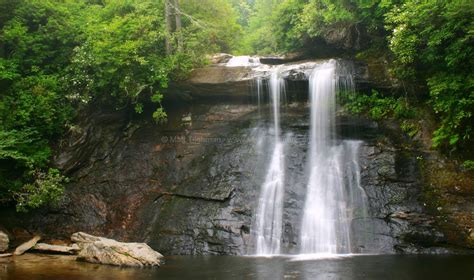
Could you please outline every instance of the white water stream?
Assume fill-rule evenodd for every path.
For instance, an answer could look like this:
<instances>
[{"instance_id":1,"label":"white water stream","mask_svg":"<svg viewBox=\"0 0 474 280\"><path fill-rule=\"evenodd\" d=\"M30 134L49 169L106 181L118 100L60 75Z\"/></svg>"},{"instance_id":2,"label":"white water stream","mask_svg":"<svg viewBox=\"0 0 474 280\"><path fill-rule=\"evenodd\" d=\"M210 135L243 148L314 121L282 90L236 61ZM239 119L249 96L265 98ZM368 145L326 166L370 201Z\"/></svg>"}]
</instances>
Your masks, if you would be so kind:
<instances>
[{"instance_id":1,"label":"white water stream","mask_svg":"<svg viewBox=\"0 0 474 280\"><path fill-rule=\"evenodd\" d=\"M333 59L315 66L309 78L310 124L310 134L308 159L309 174L300 230L300 256L334 256L359 252L355 240L358 233L353 230L353 219L364 219L367 214L367 199L360 181L359 152L362 142L353 140L336 140L336 96L339 91L353 91L354 87L350 70ZM284 146L281 140L280 113L280 102L285 92L284 79L278 66L271 70L268 82L272 112L274 137L273 148L264 182L261 187L254 227L255 241L255 254L259 256L277 255L282 253L281 245L283 226L283 207L285 187L285 161ZM257 78L257 95L259 110L262 97L262 79Z\"/></svg>"},{"instance_id":2,"label":"white water stream","mask_svg":"<svg viewBox=\"0 0 474 280\"><path fill-rule=\"evenodd\" d=\"M345 69L339 69L336 60L331 60L316 67L311 74L309 81L309 87L311 114L310 126L309 159L310 172L303 215L300 237L302 254L318 254L327 255L356 253L353 243L353 231L351 225L356 213L366 214L366 198L365 193L360 184L360 173L358 159L358 154L361 143L360 141L344 141L338 144L335 137L335 125L336 93L340 90L353 90L353 83L347 82L340 83L338 70L346 73ZM339 87L344 86L348 88Z\"/></svg>"},{"instance_id":3,"label":"white water stream","mask_svg":"<svg viewBox=\"0 0 474 280\"><path fill-rule=\"evenodd\" d=\"M284 154L283 143L281 142L280 127L280 105L282 94L285 90L283 78L279 74L278 68L275 68L271 75L269 82L270 97L272 106L274 133L274 146L273 151L265 180L261 188L256 219L256 255L269 255L280 254L282 230L284 184L285 174Z\"/></svg>"}]
</instances>

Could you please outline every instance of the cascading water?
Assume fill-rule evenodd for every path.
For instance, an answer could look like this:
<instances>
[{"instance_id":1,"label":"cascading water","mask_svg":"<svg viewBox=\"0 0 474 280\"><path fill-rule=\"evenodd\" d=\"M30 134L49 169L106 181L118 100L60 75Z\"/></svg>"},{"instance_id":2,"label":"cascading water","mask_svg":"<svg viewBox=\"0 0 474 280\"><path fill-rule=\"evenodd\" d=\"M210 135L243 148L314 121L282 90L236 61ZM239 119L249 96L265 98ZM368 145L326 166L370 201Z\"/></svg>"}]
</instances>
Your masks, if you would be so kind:
<instances>
[{"instance_id":1,"label":"cascading water","mask_svg":"<svg viewBox=\"0 0 474 280\"><path fill-rule=\"evenodd\" d=\"M284 81L280 76L277 67L272 73L269 82L270 96L273 114L274 138L274 146L268 170L263 184L261 189L256 217L255 231L256 235L256 255L271 255L280 254L280 245L282 233L283 200L284 188L284 149L280 134L280 104L282 92L284 91Z\"/></svg>"},{"instance_id":2,"label":"cascading water","mask_svg":"<svg viewBox=\"0 0 474 280\"><path fill-rule=\"evenodd\" d=\"M261 101L262 103L263 86L262 79L261 77L257 77L256 79L256 83L257 99L257 103L259 114L260 116Z\"/></svg>"},{"instance_id":3,"label":"cascading water","mask_svg":"<svg viewBox=\"0 0 474 280\"><path fill-rule=\"evenodd\" d=\"M310 173L303 215L300 238L302 254L315 254L326 255L355 253L351 225L354 218L359 215L365 215L366 210L366 199L364 191L360 185L360 180L358 158L358 152L360 145L360 141L344 141L338 144L335 137L335 123L336 91L341 90L353 90L352 80L345 77L339 78L340 74L347 71L340 71L336 61L331 60L316 67L310 75L309 84L311 112L310 128L309 159ZM340 88L341 85L349 88Z\"/></svg>"},{"instance_id":4,"label":"cascading water","mask_svg":"<svg viewBox=\"0 0 474 280\"><path fill-rule=\"evenodd\" d=\"M235 56L231 58L226 64L227 67L252 67L260 65L260 61L258 57L244 56Z\"/></svg>"}]
</instances>

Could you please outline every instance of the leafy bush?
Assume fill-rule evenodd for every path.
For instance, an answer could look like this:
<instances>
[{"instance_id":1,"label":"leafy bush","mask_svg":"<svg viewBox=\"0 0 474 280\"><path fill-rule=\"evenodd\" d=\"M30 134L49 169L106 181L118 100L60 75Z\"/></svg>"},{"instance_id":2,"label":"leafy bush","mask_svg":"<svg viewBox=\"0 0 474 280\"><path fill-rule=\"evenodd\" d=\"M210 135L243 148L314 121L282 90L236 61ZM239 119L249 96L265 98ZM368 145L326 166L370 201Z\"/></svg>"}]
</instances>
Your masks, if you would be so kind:
<instances>
[{"instance_id":1,"label":"leafy bush","mask_svg":"<svg viewBox=\"0 0 474 280\"><path fill-rule=\"evenodd\" d=\"M40 134L30 129L26 129L21 131L15 130L4 131L0 129L0 202L7 202L18 194L26 183L32 182L34 179L33 172L45 167L47 165L51 152L47 142L40 138Z\"/></svg>"},{"instance_id":2,"label":"leafy bush","mask_svg":"<svg viewBox=\"0 0 474 280\"><path fill-rule=\"evenodd\" d=\"M384 97L378 92L376 90L372 90L370 95L349 93L344 94L343 99L344 105L350 112L358 114L364 113L374 120L379 120L391 117L399 119L406 119L415 117L416 111L408 105L408 101L404 98Z\"/></svg>"},{"instance_id":3,"label":"leafy bush","mask_svg":"<svg viewBox=\"0 0 474 280\"><path fill-rule=\"evenodd\" d=\"M440 125L433 135L433 146L447 150L463 149L465 154L469 154L469 150L472 146L474 94L474 35L472 31L474 27L472 20L474 16L474 3L470 1L459 0L453 1L441 1L433 0L425 1L407 0L396 6L386 15L387 29L393 30L390 38L390 50L394 53L395 58L393 71L398 77L415 82L426 81L429 90L430 98L429 103L439 118Z\"/></svg>"},{"instance_id":4,"label":"leafy bush","mask_svg":"<svg viewBox=\"0 0 474 280\"><path fill-rule=\"evenodd\" d=\"M464 161L463 165L467 170L474 171L474 160L468 160Z\"/></svg>"},{"instance_id":5,"label":"leafy bush","mask_svg":"<svg viewBox=\"0 0 474 280\"><path fill-rule=\"evenodd\" d=\"M404 133L413 138L416 135L420 129L419 125L415 122L412 120L403 120L400 125L401 128Z\"/></svg>"},{"instance_id":6,"label":"leafy bush","mask_svg":"<svg viewBox=\"0 0 474 280\"><path fill-rule=\"evenodd\" d=\"M24 185L18 193L17 191L14 195L17 202L16 210L24 212L28 210L28 209L37 208L44 205L57 206L63 195L64 189L64 184L68 182L67 178L66 178L60 174L59 170L51 168L46 173L39 171L35 171L33 175L35 179L33 183L29 183Z\"/></svg>"},{"instance_id":7,"label":"leafy bush","mask_svg":"<svg viewBox=\"0 0 474 280\"><path fill-rule=\"evenodd\" d=\"M442 119L439 128L434 132L433 139L433 143L434 147L445 147L449 146L453 149L459 147L467 147L474 139L472 139L474 115L473 116L474 100L474 75L470 74L467 79L461 76L445 74L446 75L438 74L427 80L430 89L431 103L436 114Z\"/></svg>"}]
</instances>

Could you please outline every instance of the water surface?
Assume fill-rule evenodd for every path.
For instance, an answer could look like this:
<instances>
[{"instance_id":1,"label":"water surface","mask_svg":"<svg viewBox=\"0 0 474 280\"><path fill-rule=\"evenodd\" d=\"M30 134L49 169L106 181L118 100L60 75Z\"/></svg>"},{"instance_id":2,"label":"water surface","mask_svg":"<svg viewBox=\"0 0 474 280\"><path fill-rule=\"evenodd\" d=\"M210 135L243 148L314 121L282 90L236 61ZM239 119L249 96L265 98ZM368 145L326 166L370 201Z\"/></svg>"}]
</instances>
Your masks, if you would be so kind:
<instances>
[{"instance_id":1,"label":"water surface","mask_svg":"<svg viewBox=\"0 0 474 280\"><path fill-rule=\"evenodd\" d=\"M357 279L365 280L370 279L396 280L405 279L474 279L474 256L436 255L394 255L360 256L313 260L296 260L290 257L257 258L249 257L223 256L195 257L189 256L167 257L163 266L159 268L125 268L76 262L73 256L68 257L60 256L26 254L15 259L0 259L0 279L16 279L25 280L46 279L50 280L65 279L77 279L81 280L98 279L209 279Z\"/></svg>"}]
</instances>

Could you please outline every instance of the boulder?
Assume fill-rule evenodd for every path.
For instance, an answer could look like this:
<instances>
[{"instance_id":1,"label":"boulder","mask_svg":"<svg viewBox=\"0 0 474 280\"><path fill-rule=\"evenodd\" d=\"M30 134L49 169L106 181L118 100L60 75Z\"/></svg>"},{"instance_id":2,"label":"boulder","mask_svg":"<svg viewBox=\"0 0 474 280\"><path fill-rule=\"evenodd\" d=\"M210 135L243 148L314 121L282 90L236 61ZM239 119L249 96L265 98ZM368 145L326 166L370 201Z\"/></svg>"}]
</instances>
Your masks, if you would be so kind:
<instances>
[{"instance_id":1,"label":"boulder","mask_svg":"<svg viewBox=\"0 0 474 280\"><path fill-rule=\"evenodd\" d=\"M21 255L25 252L34 247L36 244L41 238L40 236L34 236L33 238L17 247L14 252L13 255Z\"/></svg>"},{"instance_id":2,"label":"boulder","mask_svg":"<svg viewBox=\"0 0 474 280\"><path fill-rule=\"evenodd\" d=\"M4 252L4 251L8 250L9 246L9 238L7 234L2 231L0 231L0 252Z\"/></svg>"},{"instance_id":3,"label":"boulder","mask_svg":"<svg viewBox=\"0 0 474 280\"><path fill-rule=\"evenodd\" d=\"M78 260L94 263L122 266L134 266L138 267L149 266L160 266L160 260L163 256L144 243L129 243L119 242L115 240L91 235L82 232L78 232L71 235L71 240L77 243L80 249L78 256Z\"/></svg>"}]
</instances>

